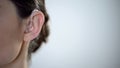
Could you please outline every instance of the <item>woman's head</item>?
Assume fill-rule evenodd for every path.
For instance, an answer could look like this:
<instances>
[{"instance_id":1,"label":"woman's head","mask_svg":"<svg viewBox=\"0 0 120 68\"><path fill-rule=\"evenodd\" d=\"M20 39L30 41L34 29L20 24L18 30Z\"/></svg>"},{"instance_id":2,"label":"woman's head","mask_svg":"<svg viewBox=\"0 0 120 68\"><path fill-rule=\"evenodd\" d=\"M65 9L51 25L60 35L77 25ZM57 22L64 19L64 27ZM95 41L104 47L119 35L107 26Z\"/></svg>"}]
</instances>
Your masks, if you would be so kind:
<instances>
[{"instance_id":1,"label":"woman's head","mask_svg":"<svg viewBox=\"0 0 120 68\"><path fill-rule=\"evenodd\" d=\"M30 43L29 46L28 51L28 55L30 58L31 53L34 52L41 46L42 42L46 42L46 39L49 34L49 32L47 24L48 19L48 15L46 11L45 4L44 0L1 0L0 5L0 66L5 64L9 63L15 59L18 55L19 54L22 47L23 41L26 41Z\"/></svg>"}]
</instances>

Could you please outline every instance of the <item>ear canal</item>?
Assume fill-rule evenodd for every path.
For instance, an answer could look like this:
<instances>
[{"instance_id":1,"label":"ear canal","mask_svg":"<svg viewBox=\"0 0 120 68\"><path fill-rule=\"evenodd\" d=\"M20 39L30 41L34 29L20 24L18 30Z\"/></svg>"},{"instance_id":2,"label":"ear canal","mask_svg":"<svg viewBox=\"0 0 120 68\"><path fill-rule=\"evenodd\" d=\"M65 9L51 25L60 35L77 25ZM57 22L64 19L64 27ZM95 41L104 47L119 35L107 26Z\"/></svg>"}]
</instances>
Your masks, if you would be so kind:
<instances>
[{"instance_id":1,"label":"ear canal","mask_svg":"<svg viewBox=\"0 0 120 68\"><path fill-rule=\"evenodd\" d=\"M30 21L27 25L27 27L25 31L25 33L31 32L33 29L33 23L31 22Z\"/></svg>"}]
</instances>

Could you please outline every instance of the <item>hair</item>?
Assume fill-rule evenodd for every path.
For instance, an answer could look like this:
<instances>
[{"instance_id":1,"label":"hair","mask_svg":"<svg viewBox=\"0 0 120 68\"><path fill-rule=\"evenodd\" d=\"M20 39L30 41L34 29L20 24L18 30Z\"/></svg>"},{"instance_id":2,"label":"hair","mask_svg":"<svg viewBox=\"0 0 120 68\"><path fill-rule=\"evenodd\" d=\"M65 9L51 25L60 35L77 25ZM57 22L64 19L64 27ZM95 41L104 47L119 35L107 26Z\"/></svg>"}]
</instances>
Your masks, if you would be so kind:
<instances>
[{"instance_id":1,"label":"hair","mask_svg":"<svg viewBox=\"0 0 120 68\"><path fill-rule=\"evenodd\" d=\"M37 51L39 49L37 48L41 48L39 47L43 44L42 43L47 41L47 38L49 34L49 30L47 22L48 22L49 18L48 13L47 15L45 4L45 0L11 0L16 7L17 9L17 11L20 17L24 19L25 18L29 17L34 9L37 9L43 13L45 17L45 21L43 25L42 29L38 37L32 40L30 43L28 51L28 58L31 58L31 53L33 53Z\"/></svg>"}]
</instances>

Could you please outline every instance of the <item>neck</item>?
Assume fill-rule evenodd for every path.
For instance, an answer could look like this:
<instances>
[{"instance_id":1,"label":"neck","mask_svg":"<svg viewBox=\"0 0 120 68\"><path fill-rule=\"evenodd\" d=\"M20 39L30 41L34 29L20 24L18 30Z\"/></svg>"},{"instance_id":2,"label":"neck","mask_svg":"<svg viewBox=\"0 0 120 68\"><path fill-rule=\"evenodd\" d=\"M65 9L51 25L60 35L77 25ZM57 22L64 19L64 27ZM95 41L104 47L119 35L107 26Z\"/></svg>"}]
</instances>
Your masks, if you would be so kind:
<instances>
[{"instance_id":1,"label":"neck","mask_svg":"<svg viewBox=\"0 0 120 68\"><path fill-rule=\"evenodd\" d=\"M27 67L28 63L28 57L27 59L28 55L28 45L30 44L26 43L23 43L22 48L21 46L21 50L19 54L16 58L15 60L14 60L10 63L1 67L0 68L29 68Z\"/></svg>"}]
</instances>

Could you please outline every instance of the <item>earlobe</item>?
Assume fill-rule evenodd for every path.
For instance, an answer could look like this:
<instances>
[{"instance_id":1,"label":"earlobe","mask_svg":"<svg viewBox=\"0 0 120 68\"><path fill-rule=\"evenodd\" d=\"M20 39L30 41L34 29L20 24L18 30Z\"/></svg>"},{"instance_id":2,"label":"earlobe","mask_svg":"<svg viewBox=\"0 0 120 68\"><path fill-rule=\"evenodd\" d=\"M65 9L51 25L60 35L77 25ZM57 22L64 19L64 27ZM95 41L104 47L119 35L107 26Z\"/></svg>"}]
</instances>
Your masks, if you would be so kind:
<instances>
[{"instance_id":1,"label":"earlobe","mask_svg":"<svg viewBox=\"0 0 120 68\"><path fill-rule=\"evenodd\" d=\"M30 41L34 39L40 34L42 27L44 23L44 15L41 11L35 10L34 10L31 15L28 22L27 23L25 33L24 40L26 41Z\"/></svg>"}]
</instances>

